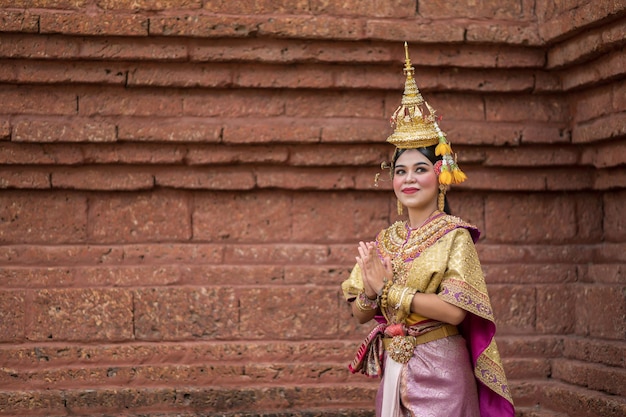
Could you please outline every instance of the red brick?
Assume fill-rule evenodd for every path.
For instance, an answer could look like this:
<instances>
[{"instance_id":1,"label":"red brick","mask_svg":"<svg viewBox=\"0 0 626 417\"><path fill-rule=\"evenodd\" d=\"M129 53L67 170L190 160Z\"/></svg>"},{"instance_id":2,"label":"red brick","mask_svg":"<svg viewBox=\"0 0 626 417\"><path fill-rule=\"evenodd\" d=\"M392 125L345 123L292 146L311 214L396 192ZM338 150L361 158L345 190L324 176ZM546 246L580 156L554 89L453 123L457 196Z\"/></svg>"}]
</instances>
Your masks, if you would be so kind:
<instances>
[{"instance_id":1,"label":"red brick","mask_svg":"<svg viewBox=\"0 0 626 417\"><path fill-rule=\"evenodd\" d=\"M209 117L231 117L236 114L239 118L254 116L260 116L267 117L284 115L284 98L282 93L276 91L260 92L241 90L236 90L216 90L209 92L203 92L191 91L187 92L182 96L183 106L183 114L186 116Z\"/></svg>"},{"instance_id":2,"label":"red brick","mask_svg":"<svg viewBox=\"0 0 626 417\"><path fill-rule=\"evenodd\" d=\"M575 201L571 197L535 194L520 195L501 197L487 197L485 211L487 236L490 241L505 242L530 243L550 242L559 243L571 241L576 238L578 229L575 206Z\"/></svg>"},{"instance_id":3,"label":"red brick","mask_svg":"<svg viewBox=\"0 0 626 417\"><path fill-rule=\"evenodd\" d=\"M10 10L0 10L0 27L2 28L2 32L25 32L36 33L38 32L39 16L34 14L26 10L22 11Z\"/></svg>"},{"instance_id":4,"label":"red brick","mask_svg":"<svg viewBox=\"0 0 626 417\"><path fill-rule=\"evenodd\" d=\"M468 180L464 183L454 187L471 190L490 190L499 192L510 191L542 191L546 189L546 174L545 170L533 169L525 169L519 168L515 169L493 168L489 169L475 168L466 165L462 165L462 169L468 175Z\"/></svg>"},{"instance_id":5,"label":"red brick","mask_svg":"<svg viewBox=\"0 0 626 417\"><path fill-rule=\"evenodd\" d=\"M561 126L557 124L552 126L539 125L523 126L521 141L524 144L569 144L571 141L571 131L565 128L565 126Z\"/></svg>"},{"instance_id":6,"label":"red brick","mask_svg":"<svg viewBox=\"0 0 626 417\"><path fill-rule=\"evenodd\" d=\"M89 238L100 243L109 242L160 242L172 240L187 240L191 238L191 231L189 202L186 195L178 192L160 191L156 192L103 194L98 194L90 197L89 216Z\"/></svg>"},{"instance_id":7,"label":"red brick","mask_svg":"<svg viewBox=\"0 0 626 417\"><path fill-rule=\"evenodd\" d=\"M331 337L336 331L339 295L337 289L330 290L312 287L282 288L270 288L236 289L237 295L241 305L239 326L242 336L252 339L290 339L294 338L307 339ZM259 318L259 311L264 313ZM319 300L326 300L323 304Z\"/></svg>"},{"instance_id":8,"label":"red brick","mask_svg":"<svg viewBox=\"0 0 626 417\"><path fill-rule=\"evenodd\" d=\"M388 143L378 145L362 146L328 145L321 147L318 145L294 145L290 150L289 164L297 166L355 166L355 170L361 171L363 166L379 167L382 161L390 160L390 152L393 148Z\"/></svg>"},{"instance_id":9,"label":"red brick","mask_svg":"<svg viewBox=\"0 0 626 417\"><path fill-rule=\"evenodd\" d=\"M0 140L6 140L10 138L11 132L11 125L9 121L0 119ZM1 153L4 149L6 145L2 145L4 146L0 149Z\"/></svg>"},{"instance_id":10,"label":"red brick","mask_svg":"<svg viewBox=\"0 0 626 417\"><path fill-rule=\"evenodd\" d=\"M139 0L97 0L97 6L105 10L127 10L144 11L149 10L154 11L158 10L181 9L198 9L202 7L202 3L201 0L183 0L167 1Z\"/></svg>"},{"instance_id":11,"label":"red brick","mask_svg":"<svg viewBox=\"0 0 626 417\"><path fill-rule=\"evenodd\" d=\"M390 196L368 193L349 194L345 193L309 193L293 196L293 217L292 221L293 229L292 236L295 241L304 242L341 242L350 236L350 241L354 243L354 256L358 255L356 251L358 239L373 240L379 231L387 227L390 223L388 211ZM352 221L346 222L344 216L347 211L351 213ZM322 205L315 203L319 201L325 201Z\"/></svg>"},{"instance_id":12,"label":"red brick","mask_svg":"<svg viewBox=\"0 0 626 417\"><path fill-rule=\"evenodd\" d=\"M577 95L574 101L574 122L578 124L589 121L601 116L612 113L613 90L611 85L607 86L600 86L579 95Z\"/></svg>"},{"instance_id":13,"label":"red brick","mask_svg":"<svg viewBox=\"0 0 626 417\"><path fill-rule=\"evenodd\" d=\"M73 193L57 192L51 193L47 192L29 193L4 191L0 196L0 217L2 221L0 225L0 240L5 243L63 243L84 241L86 237L86 215L87 203L85 197Z\"/></svg>"},{"instance_id":14,"label":"red brick","mask_svg":"<svg viewBox=\"0 0 626 417\"><path fill-rule=\"evenodd\" d=\"M193 231L194 239L213 242L269 242L278 240L287 241L291 240L292 217L291 198L281 193L256 192L252 193L216 193L197 195L194 200Z\"/></svg>"},{"instance_id":15,"label":"red brick","mask_svg":"<svg viewBox=\"0 0 626 417\"><path fill-rule=\"evenodd\" d=\"M617 191L604 194L603 200L604 204L603 209L603 223L602 227L605 239L616 242L624 242L626 235L626 220L624 217L624 203L626 200L626 191Z\"/></svg>"},{"instance_id":16,"label":"red brick","mask_svg":"<svg viewBox=\"0 0 626 417\"><path fill-rule=\"evenodd\" d=\"M180 87L198 87L227 88L233 86L234 71L234 67L229 64L195 65L191 66L186 64L171 64L162 63L158 64L146 64L138 66L130 70L128 74L128 86L157 86Z\"/></svg>"},{"instance_id":17,"label":"red brick","mask_svg":"<svg viewBox=\"0 0 626 417\"><path fill-rule=\"evenodd\" d=\"M288 285L304 285L309 284L320 285L338 285L349 276L352 266L338 265L331 266L327 265L313 266L299 266L286 266L284 269L284 282Z\"/></svg>"},{"instance_id":18,"label":"red brick","mask_svg":"<svg viewBox=\"0 0 626 417\"><path fill-rule=\"evenodd\" d=\"M31 267L52 264L76 265L77 264L91 263L114 264L121 262L123 255L123 251L119 248L115 247L97 246L90 246L66 244L61 246L57 245L21 245L17 244L14 246L4 245L0 247L0 263L15 266L22 265Z\"/></svg>"},{"instance_id":19,"label":"red brick","mask_svg":"<svg viewBox=\"0 0 626 417\"><path fill-rule=\"evenodd\" d=\"M563 148L557 149L551 148L529 147L510 147L508 148L487 149L484 164L488 166L503 166L507 167L518 166L544 166L551 167L563 165L568 166L575 166L579 161L581 150L573 148Z\"/></svg>"},{"instance_id":20,"label":"red brick","mask_svg":"<svg viewBox=\"0 0 626 417\"><path fill-rule=\"evenodd\" d=\"M596 172L596 176L593 189L598 190L608 190L624 188L626 184L626 169L620 166L619 168L601 170Z\"/></svg>"},{"instance_id":21,"label":"red brick","mask_svg":"<svg viewBox=\"0 0 626 417\"><path fill-rule=\"evenodd\" d=\"M524 138L525 129L521 126L517 126L506 124L466 121L443 119L442 127L446 134L455 151L457 145L493 145L497 146L508 145L518 146ZM463 153L459 153L459 157L463 158Z\"/></svg>"},{"instance_id":22,"label":"red brick","mask_svg":"<svg viewBox=\"0 0 626 417\"><path fill-rule=\"evenodd\" d=\"M305 65L291 64L286 66L266 65L261 65L257 64L253 71L245 67L236 70L234 76L234 84L240 87L253 88L331 88L336 85L341 87L343 80L335 67L327 66L313 65L309 64ZM355 87L351 83L349 87Z\"/></svg>"},{"instance_id":23,"label":"red brick","mask_svg":"<svg viewBox=\"0 0 626 417\"><path fill-rule=\"evenodd\" d=\"M192 14L181 14L176 16L154 17L150 17L149 35L166 36L184 36L210 38L247 37L252 34L256 34L259 26L263 19L249 16L241 15L234 20L231 16L225 15L200 15L196 13Z\"/></svg>"},{"instance_id":24,"label":"red brick","mask_svg":"<svg viewBox=\"0 0 626 417\"><path fill-rule=\"evenodd\" d=\"M444 4L434 1L423 1L418 4L417 13L424 18L436 19L463 18L489 18L507 20L524 20L530 18L534 18L534 16L525 16L526 11L522 8L522 3L514 0L500 1L483 1L478 5L475 1L469 0L465 0L457 2Z\"/></svg>"},{"instance_id":25,"label":"red brick","mask_svg":"<svg viewBox=\"0 0 626 417\"><path fill-rule=\"evenodd\" d=\"M3 390L0 394L0 404L2 404L3 411L9 415L25 415L38 416L63 415L67 412L64 401L64 393L56 390L36 391L25 390L15 391Z\"/></svg>"},{"instance_id":26,"label":"red brick","mask_svg":"<svg viewBox=\"0 0 626 417\"><path fill-rule=\"evenodd\" d=\"M83 155L80 149L74 145L64 145L13 143L5 143L0 148L0 164L15 165L37 165L41 164L50 165L75 165L83 162Z\"/></svg>"},{"instance_id":27,"label":"red brick","mask_svg":"<svg viewBox=\"0 0 626 417\"><path fill-rule=\"evenodd\" d=\"M221 164L255 163L272 164L285 164L289 158L289 148L274 145L258 146L218 146L192 145L187 147L185 162L190 165Z\"/></svg>"},{"instance_id":28,"label":"red brick","mask_svg":"<svg viewBox=\"0 0 626 417\"><path fill-rule=\"evenodd\" d=\"M589 282L612 284L626 283L626 270L623 264L589 264L587 273L588 271Z\"/></svg>"},{"instance_id":29,"label":"red brick","mask_svg":"<svg viewBox=\"0 0 626 417\"><path fill-rule=\"evenodd\" d=\"M623 340L626 336L626 287L617 285L599 285L582 285L577 289L576 308L576 335L596 337L617 340ZM610 311L610 315L605 313Z\"/></svg>"},{"instance_id":30,"label":"red brick","mask_svg":"<svg viewBox=\"0 0 626 417\"><path fill-rule=\"evenodd\" d=\"M525 46L540 46L544 44L537 30L537 25L532 23L516 22L518 24L492 23L475 23L467 25L466 41L473 42L501 44Z\"/></svg>"},{"instance_id":31,"label":"red brick","mask_svg":"<svg viewBox=\"0 0 626 417\"><path fill-rule=\"evenodd\" d=\"M255 180L254 173L241 170L206 168L171 168L165 171L161 171L156 174L154 182L156 186L161 186L180 189L182 188L195 189L232 190L249 190L255 187Z\"/></svg>"},{"instance_id":32,"label":"red brick","mask_svg":"<svg viewBox=\"0 0 626 417\"><path fill-rule=\"evenodd\" d=\"M94 168L73 167L53 171L51 175L52 188L87 190L144 190L154 188L155 182L153 174L144 171L127 168L112 167Z\"/></svg>"},{"instance_id":33,"label":"red brick","mask_svg":"<svg viewBox=\"0 0 626 417\"><path fill-rule=\"evenodd\" d=\"M561 336L545 335L509 335L505 336L497 335L496 337L499 350L503 358L512 357L542 358L549 359L563 356L563 341L568 339Z\"/></svg>"},{"instance_id":34,"label":"red brick","mask_svg":"<svg viewBox=\"0 0 626 417\"><path fill-rule=\"evenodd\" d=\"M10 114L67 115L76 115L77 105L76 94L70 92L65 89L59 89L46 87L14 86L2 86L0 89L0 100L3 104L3 113Z\"/></svg>"},{"instance_id":35,"label":"red brick","mask_svg":"<svg viewBox=\"0 0 626 417\"><path fill-rule=\"evenodd\" d=\"M251 123L243 125L232 124L228 124L224 127L223 136L223 142L227 144L258 144L287 142L296 143L316 143L320 141L321 129L321 125L311 125L305 122L296 122L280 120L276 121L271 121L267 124L255 124Z\"/></svg>"},{"instance_id":36,"label":"red brick","mask_svg":"<svg viewBox=\"0 0 626 417\"><path fill-rule=\"evenodd\" d=\"M179 283L182 277L186 272L186 267L162 265L160 266L124 266L90 267L53 267L39 268L35 267L23 268L3 268L0 272L0 276L7 288L15 287L34 288L81 287L97 287L104 286L119 287L149 285L168 285Z\"/></svg>"},{"instance_id":37,"label":"red brick","mask_svg":"<svg viewBox=\"0 0 626 417\"><path fill-rule=\"evenodd\" d=\"M17 83L18 77L18 64L14 61L7 61L3 62L0 62L0 80L4 83L10 83L12 84Z\"/></svg>"},{"instance_id":38,"label":"red brick","mask_svg":"<svg viewBox=\"0 0 626 417\"><path fill-rule=\"evenodd\" d=\"M139 14L101 13L67 13L41 12L40 16L39 29L40 33L58 33L76 35L98 35L121 36L144 36L148 35L148 29L149 25L147 17Z\"/></svg>"},{"instance_id":39,"label":"red brick","mask_svg":"<svg viewBox=\"0 0 626 417\"><path fill-rule=\"evenodd\" d=\"M603 216L606 216L602 203L596 194L586 193L580 193L575 195L576 207L576 221L578 226L577 235L577 239L579 243L587 242L594 243L603 240ZM605 230L604 236L607 234Z\"/></svg>"},{"instance_id":40,"label":"red brick","mask_svg":"<svg viewBox=\"0 0 626 417\"><path fill-rule=\"evenodd\" d=\"M552 362L552 377L573 384L597 391L605 392L611 395L626 397L626 370L594 364L562 359L558 359Z\"/></svg>"},{"instance_id":41,"label":"red brick","mask_svg":"<svg viewBox=\"0 0 626 417\"><path fill-rule=\"evenodd\" d=\"M542 379L550 376L550 364L548 359L540 358L503 358L503 364L506 375L509 380L530 379Z\"/></svg>"},{"instance_id":42,"label":"red brick","mask_svg":"<svg viewBox=\"0 0 626 417\"><path fill-rule=\"evenodd\" d=\"M600 246L594 249L593 258L595 262L603 263L626 262L626 244L622 243L623 242L617 243L605 242Z\"/></svg>"},{"instance_id":43,"label":"red brick","mask_svg":"<svg viewBox=\"0 0 626 417\"><path fill-rule=\"evenodd\" d=\"M386 139L392 132L388 122L380 118L364 119L359 118L358 120L333 118L335 119L325 120L321 127L321 142L326 143L358 143L377 142L383 144ZM387 153L392 154L389 146Z\"/></svg>"},{"instance_id":44,"label":"red brick","mask_svg":"<svg viewBox=\"0 0 626 417\"><path fill-rule=\"evenodd\" d=\"M33 341L107 341L111 342L130 340L133 336L133 295L127 291L119 289L71 289L49 290L43 289L34 292L31 307L31 313L27 319L26 332L27 339Z\"/></svg>"},{"instance_id":45,"label":"red brick","mask_svg":"<svg viewBox=\"0 0 626 417\"><path fill-rule=\"evenodd\" d=\"M623 368L626 366L626 346L622 340L614 340L598 339L575 337L568 337L563 340L564 349L563 354L564 357L592 363L596 363Z\"/></svg>"},{"instance_id":46,"label":"red brick","mask_svg":"<svg viewBox=\"0 0 626 417\"><path fill-rule=\"evenodd\" d=\"M159 288L139 289L134 292L134 322L135 336L137 340L161 341L198 339L225 340L239 338L241 334L237 322L239 314L238 309L238 300L233 290L228 288L191 287L187 288ZM258 310L250 307L249 311L253 311L258 315ZM212 308L218 304L220 308ZM257 325L259 321L253 320Z\"/></svg>"},{"instance_id":47,"label":"red brick","mask_svg":"<svg viewBox=\"0 0 626 417\"><path fill-rule=\"evenodd\" d=\"M233 277L237 277L236 285L266 285L267 283L278 284L284 284L284 274L282 266L274 265L186 265L178 267L182 282L187 285L217 285L234 286Z\"/></svg>"},{"instance_id":48,"label":"red brick","mask_svg":"<svg viewBox=\"0 0 626 417\"><path fill-rule=\"evenodd\" d=\"M555 263L543 264L513 263L501 264L491 264L483 263L483 269L488 284L505 284L509 283L514 284L565 284L575 282L579 279L575 265Z\"/></svg>"},{"instance_id":49,"label":"red brick","mask_svg":"<svg viewBox=\"0 0 626 417\"><path fill-rule=\"evenodd\" d=\"M566 415L576 415L581 410L589 410L588 417L622 417L626 412L626 402L620 397L612 396L599 392L577 387L571 384L559 384L551 383L539 388L540 395L537 401L545 406L550 410L562 413Z\"/></svg>"},{"instance_id":50,"label":"red brick","mask_svg":"<svg viewBox=\"0 0 626 417\"><path fill-rule=\"evenodd\" d=\"M588 123L578 124L574 127L572 134L572 142L578 144L583 144L626 135L626 113L617 113L598 118Z\"/></svg>"},{"instance_id":51,"label":"red brick","mask_svg":"<svg viewBox=\"0 0 626 417\"><path fill-rule=\"evenodd\" d=\"M80 44L80 57L87 59L92 59L101 60L105 59L114 60L124 60L137 61L156 60L160 61L167 60L187 60L188 52L186 44L161 39L145 38L107 37L102 38L96 37L86 37L81 39Z\"/></svg>"},{"instance_id":52,"label":"red brick","mask_svg":"<svg viewBox=\"0 0 626 417\"><path fill-rule=\"evenodd\" d=\"M560 169L547 172L545 189L549 190L588 190L593 188L595 177L595 172L590 169L579 168L577 169Z\"/></svg>"},{"instance_id":53,"label":"red brick","mask_svg":"<svg viewBox=\"0 0 626 417\"><path fill-rule=\"evenodd\" d=\"M327 190L346 189L354 188L355 180L353 171L342 169L295 168L288 170L282 168L266 167L261 167L255 171L256 175L256 183L259 188L278 188L290 190L317 189Z\"/></svg>"},{"instance_id":54,"label":"red brick","mask_svg":"<svg viewBox=\"0 0 626 417\"><path fill-rule=\"evenodd\" d=\"M326 14L335 16L352 15L371 17L404 17L413 18L415 15L415 2L408 0L403 0L395 2L393 4L385 2L363 2L356 0L345 1L340 3L329 2L322 0L316 0L310 3L311 12L315 14Z\"/></svg>"},{"instance_id":55,"label":"red brick","mask_svg":"<svg viewBox=\"0 0 626 417\"><path fill-rule=\"evenodd\" d=\"M224 262L230 264L258 264L267 263L271 264L275 263L286 264L320 264L328 262L336 262L336 259L329 259L328 247L324 245L315 245L303 243L295 244L292 243L288 244L274 244L270 245L266 244L262 245L256 244L240 244L226 247L224 253Z\"/></svg>"},{"instance_id":56,"label":"red brick","mask_svg":"<svg viewBox=\"0 0 626 417\"><path fill-rule=\"evenodd\" d=\"M318 39L351 40L357 39L370 38L366 33L365 20L345 17L325 16L272 16L271 18L259 19L258 23L258 36L286 38L307 39Z\"/></svg>"},{"instance_id":57,"label":"red brick","mask_svg":"<svg viewBox=\"0 0 626 417\"><path fill-rule=\"evenodd\" d=\"M201 121L191 120L186 120L178 118L174 120L159 120L145 121L133 119L124 119L118 122L118 140L123 141L146 142L144 141L165 142L190 142L213 143L219 143L221 139L222 126L214 123L206 123Z\"/></svg>"},{"instance_id":58,"label":"red brick","mask_svg":"<svg viewBox=\"0 0 626 417\"><path fill-rule=\"evenodd\" d=\"M12 141L17 142L112 142L116 140L115 125L110 123L91 120L89 119L64 119L62 120L30 120L18 121L15 125L13 129Z\"/></svg>"},{"instance_id":59,"label":"red brick","mask_svg":"<svg viewBox=\"0 0 626 417\"><path fill-rule=\"evenodd\" d=\"M564 285L550 285L546 286L538 286L536 294L537 299L536 304L536 331L540 333L553 334L569 334L573 333L575 327L576 315L575 316L576 304L575 287Z\"/></svg>"},{"instance_id":60,"label":"red brick","mask_svg":"<svg viewBox=\"0 0 626 417\"><path fill-rule=\"evenodd\" d=\"M587 64L582 67L576 67L572 70L565 73L562 80L563 88L566 91L587 86L596 84L601 81L608 80L621 76L623 73L623 69L626 65L626 59L622 51L615 51Z\"/></svg>"},{"instance_id":61,"label":"red brick","mask_svg":"<svg viewBox=\"0 0 626 417\"><path fill-rule=\"evenodd\" d=\"M489 289L491 302L499 334L527 334L535 332L536 312L537 303L536 296L537 289L524 285L491 285Z\"/></svg>"},{"instance_id":62,"label":"red brick","mask_svg":"<svg viewBox=\"0 0 626 417\"><path fill-rule=\"evenodd\" d=\"M25 291L8 291L2 290L0 293L0 322L3 324L0 327L0 342L7 342L18 343L24 340L25 334L24 329L26 304L25 306L26 295Z\"/></svg>"},{"instance_id":63,"label":"red brick","mask_svg":"<svg viewBox=\"0 0 626 417\"><path fill-rule=\"evenodd\" d=\"M178 244L170 243L168 244L144 244L128 245L124 246L121 256L122 260L132 265L145 263L146 264L205 264L203 263L215 264L222 263L223 259L223 254L225 249L223 245L199 244ZM119 263L114 258L112 262Z\"/></svg>"},{"instance_id":64,"label":"red brick","mask_svg":"<svg viewBox=\"0 0 626 417\"><path fill-rule=\"evenodd\" d=\"M90 144L81 146L80 150L83 156L85 163L112 164L151 164L155 165L160 164L181 164L185 161L187 150L185 146L181 145L148 145L141 143L118 143L116 144Z\"/></svg>"},{"instance_id":65,"label":"red brick","mask_svg":"<svg viewBox=\"0 0 626 417\"><path fill-rule=\"evenodd\" d=\"M388 19L380 20L369 20L365 23L364 34L366 38L400 42L403 41L419 43L450 43L463 42L465 29L460 25L452 25L442 22L434 22L422 19L398 20Z\"/></svg>"},{"instance_id":66,"label":"red brick","mask_svg":"<svg viewBox=\"0 0 626 417\"><path fill-rule=\"evenodd\" d=\"M178 116L182 115L182 100L176 93L166 96L151 91L124 90L113 87L109 87L105 90L95 90L83 93L79 97L79 114L83 116L94 116L99 115L112 116L116 115L129 116L151 116L158 115L159 117Z\"/></svg>"},{"instance_id":67,"label":"red brick","mask_svg":"<svg viewBox=\"0 0 626 417\"><path fill-rule=\"evenodd\" d=\"M237 4L227 0L216 0L204 4L203 9L214 13L233 14L298 14L310 12L310 2L303 0L259 0L252 2L244 2Z\"/></svg>"},{"instance_id":68,"label":"red brick","mask_svg":"<svg viewBox=\"0 0 626 417\"><path fill-rule=\"evenodd\" d=\"M526 122L530 120L534 122L562 122L567 120L568 116L566 103L557 96L525 96L515 95L515 97L499 96L494 97L490 96L485 97L485 115L487 121Z\"/></svg>"},{"instance_id":69,"label":"red brick","mask_svg":"<svg viewBox=\"0 0 626 417\"><path fill-rule=\"evenodd\" d=\"M2 33L3 42L0 45L0 56L10 58L76 58L80 54L82 42L75 39L61 38L53 36L52 37L37 35L13 35Z\"/></svg>"},{"instance_id":70,"label":"red brick","mask_svg":"<svg viewBox=\"0 0 626 417\"><path fill-rule=\"evenodd\" d=\"M126 81L128 70L126 65L108 63L105 65L99 62L95 63L87 62L52 62L48 61L44 63L31 62L25 63L18 63L18 67L16 71L18 83L43 83L47 84L62 83L114 84L124 85Z\"/></svg>"},{"instance_id":71,"label":"red brick","mask_svg":"<svg viewBox=\"0 0 626 417\"><path fill-rule=\"evenodd\" d=\"M588 165L592 165L596 168L611 168L620 166L626 162L626 141L620 141L611 141L604 143L598 143L591 147L585 147L581 156L580 164Z\"/></svg>"},{"instance_id":72,"label":"red brick","mask_svg":"<svg viewBox=\"0 0 626 417\"><path fill-rule=\"evenodd\" d=\"M16 169L8 169L0 168L0 189L12 188L33 189L47 189L51 188L50 179L50 174L47 172L35 169L22 168Z\"/></svg>"}]
</instances>

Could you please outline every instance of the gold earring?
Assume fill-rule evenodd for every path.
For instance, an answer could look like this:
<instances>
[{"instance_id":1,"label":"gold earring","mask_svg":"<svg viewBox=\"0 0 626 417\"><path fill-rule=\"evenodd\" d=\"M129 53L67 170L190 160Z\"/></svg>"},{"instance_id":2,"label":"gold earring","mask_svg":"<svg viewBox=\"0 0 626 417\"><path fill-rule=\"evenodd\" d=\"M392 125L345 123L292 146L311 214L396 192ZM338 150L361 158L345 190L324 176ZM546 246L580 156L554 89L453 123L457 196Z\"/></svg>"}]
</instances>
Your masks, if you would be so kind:
<instances>
[{"instance_id":1,"label":"gold earring","mask_svg":"<svg viewBox=\"0 0 626 417\"><path fill-rule=\"evenodd\" d=\"M440 185L439 189L438 200L438 207L439 211L444 212L445 204L445 195L446 189L445 191L445 186L441 185Z\"/></svg>"},{"instance_id":2,"label":"gold earring","mask_svg":"<svg viewBox=\"0 0 626 417\"><path fill-rule=\"evenodd\" d=\"M397 199L397 211L398 215L402 215L403 213L403 206L399 199L398 201Z\"/></svg>"}]
</instances>

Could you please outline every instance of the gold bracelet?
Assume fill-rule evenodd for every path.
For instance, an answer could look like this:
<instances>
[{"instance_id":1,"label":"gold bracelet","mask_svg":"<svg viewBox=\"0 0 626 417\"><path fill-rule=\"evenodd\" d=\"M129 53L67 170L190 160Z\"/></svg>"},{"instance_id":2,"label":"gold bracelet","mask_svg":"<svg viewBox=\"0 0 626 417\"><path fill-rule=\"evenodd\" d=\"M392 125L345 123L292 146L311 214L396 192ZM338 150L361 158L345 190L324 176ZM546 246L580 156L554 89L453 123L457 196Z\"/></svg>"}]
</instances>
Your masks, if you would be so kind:
<instances>
[{"instance_id":1,"label":"gold bracelet","mask_svg":"<svg viewBox=\"0 0 626 417\"><path fill-rule=\"evenodd\" d=\"M378 307L377 299L371 300L366 294L364 290L357 295L355 302L358 309L362 311L367 311L376 310Z\"/></svg>"},{"instance_id":2,"label":"gold bracelet","mask_svg":"<svg viewBox=\"0 0 626 417\"><path fill-rule=\"evenodd\" d=\"M411 314L411 310L412 302L414 297L417 292L417 290L412 288L408 288L409 291L405 294L404 292L400 303L400 310L407 316Z\"/></svg>"}]
</instances>

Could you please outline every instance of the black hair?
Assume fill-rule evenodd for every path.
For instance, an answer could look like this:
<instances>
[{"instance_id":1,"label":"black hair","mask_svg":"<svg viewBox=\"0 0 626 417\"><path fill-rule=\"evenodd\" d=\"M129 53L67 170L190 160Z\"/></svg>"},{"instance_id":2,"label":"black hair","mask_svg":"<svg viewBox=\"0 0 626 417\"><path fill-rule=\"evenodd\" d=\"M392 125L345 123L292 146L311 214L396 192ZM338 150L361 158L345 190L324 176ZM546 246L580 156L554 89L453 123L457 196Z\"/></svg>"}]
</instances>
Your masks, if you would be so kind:
<instances>
[{"instance_id":1,"label":"black hair","mask_svg":"<svg viewBox=\"0 0 626 417\"><path fill-rule=\"evenodd\" d=\"M414 148L425 156L434 165L438 161L443 159L441 155L436 155L435 150L437 145L432 145L427 147ZM392 178L395 172L395 167L398 159L407 149L403 149L397 148L394 153L392 158L391 173ZM451 214L451 212L447 196L447 194L444 199L444 212L447 214Z\"/></svg>"}]
</instances>

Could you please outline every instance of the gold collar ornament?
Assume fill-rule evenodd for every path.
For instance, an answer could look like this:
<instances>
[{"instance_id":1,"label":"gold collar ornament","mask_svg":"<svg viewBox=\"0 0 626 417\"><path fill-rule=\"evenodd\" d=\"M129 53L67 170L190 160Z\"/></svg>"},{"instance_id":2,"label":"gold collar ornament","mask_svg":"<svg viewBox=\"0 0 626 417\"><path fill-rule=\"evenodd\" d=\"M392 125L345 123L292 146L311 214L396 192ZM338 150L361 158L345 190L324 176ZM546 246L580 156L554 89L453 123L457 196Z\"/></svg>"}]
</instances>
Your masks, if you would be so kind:
<instances>
[{"instance_id":1,"label":"gold collar ornament","mask_svg":"<svg viewBox=\"0 0 626 417\"><path fill-rule=\"evenodd\" d=\"M407 43L405 41L405 65L402 72L406 75L405 87L401 103L391 117L391 124L394 128L393 134L388 137L386 141L401 149L412 149L426 147L437 144L434 154L442 156L442 160L435 165L435 169L438 175L439 183L444 186L461 183L468 178L459 168L454 154L445 134L438 126L434 110L423 98L416 84L414 77L415 70L410 61Z\"/></svg>"}]
</instances>

